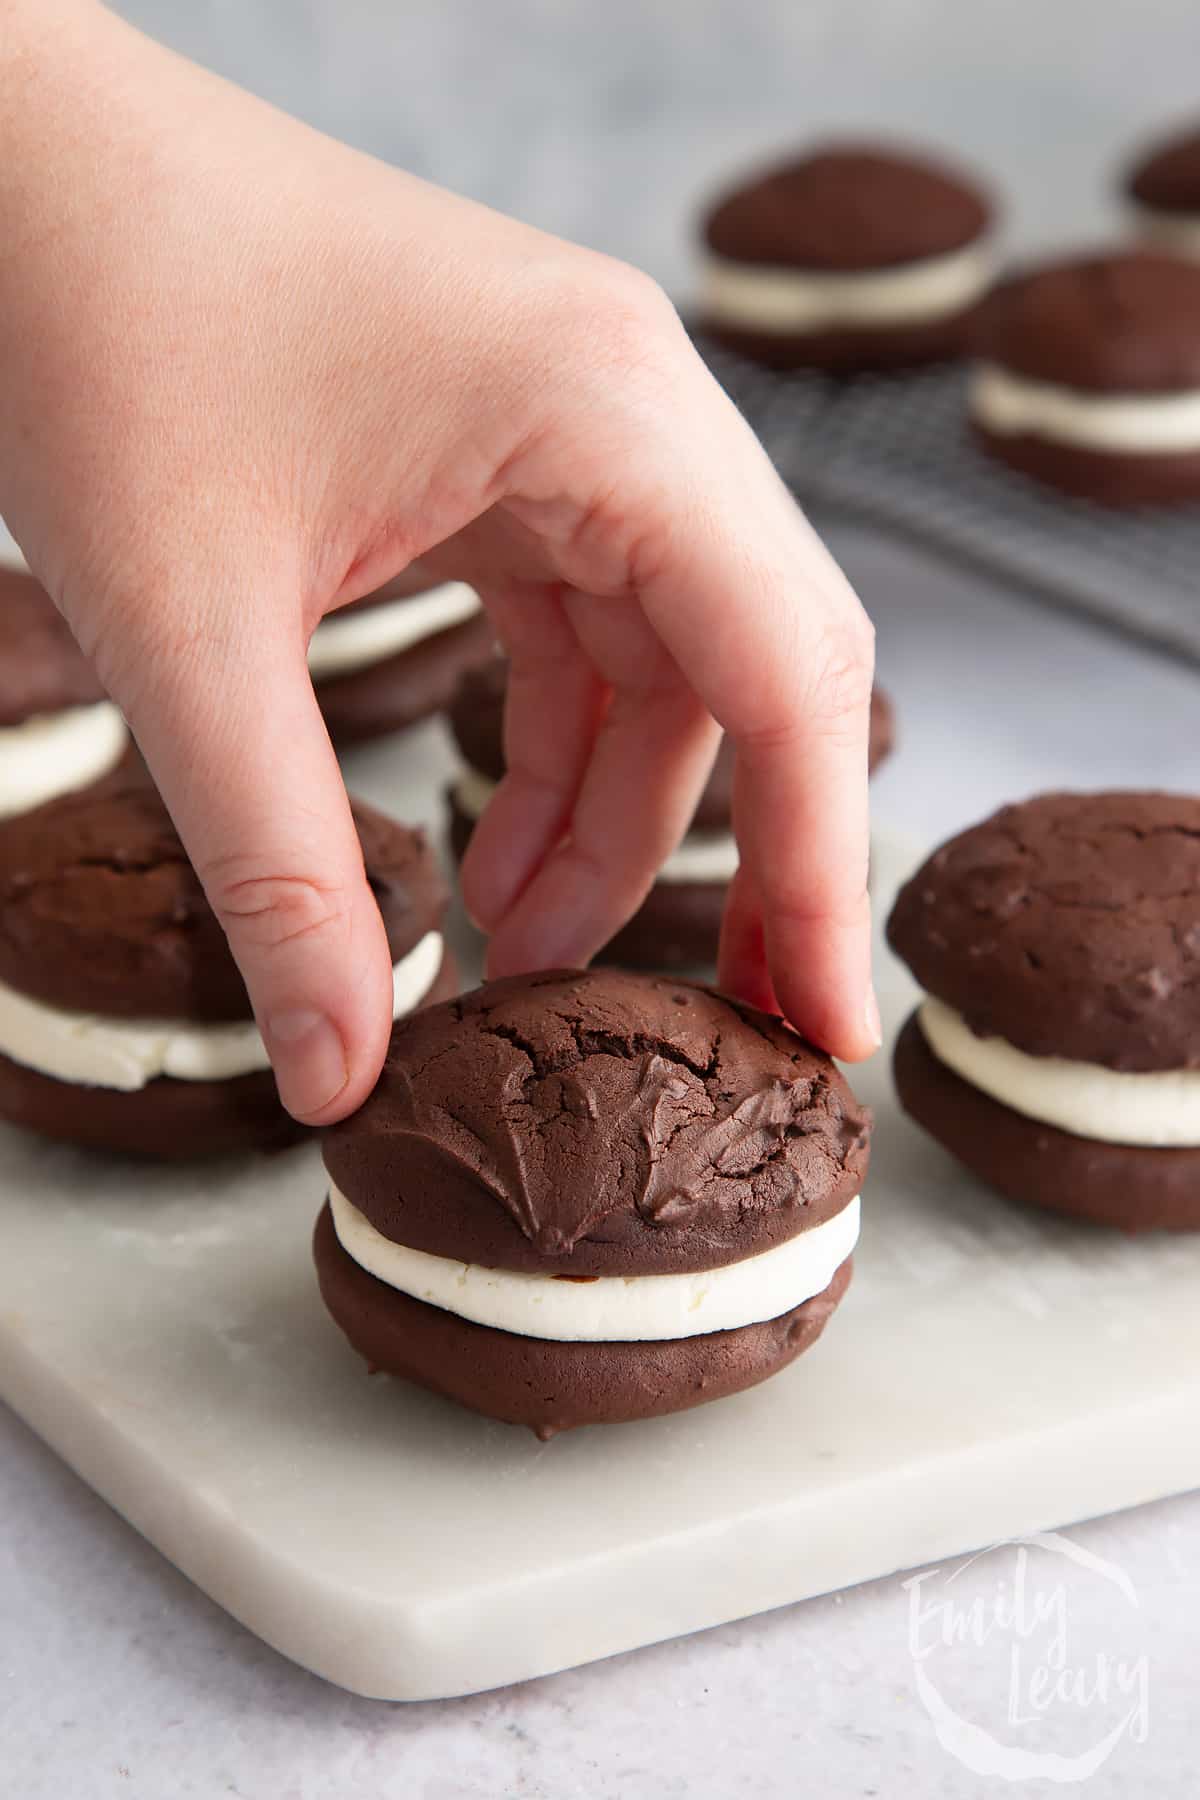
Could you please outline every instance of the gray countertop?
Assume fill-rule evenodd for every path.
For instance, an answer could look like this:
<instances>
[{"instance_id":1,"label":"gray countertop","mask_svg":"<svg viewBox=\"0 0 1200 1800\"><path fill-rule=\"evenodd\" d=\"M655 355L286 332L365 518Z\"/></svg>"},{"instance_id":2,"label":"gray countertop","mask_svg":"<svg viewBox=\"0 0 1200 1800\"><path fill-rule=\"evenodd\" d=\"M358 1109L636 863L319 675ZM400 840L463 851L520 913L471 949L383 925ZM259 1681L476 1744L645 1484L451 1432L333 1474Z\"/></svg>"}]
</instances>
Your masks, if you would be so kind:
<instances>
[{"instance_id":1,"label":"gray countertop","mask_svg":"<svg viewBox=\"0 0 1200 1800\"><path fill-rule=\"evenodd\" d=\"M0 1411L0 1620L0 1726L6 1794L20 1800L240 1795L249 1800L444 1800L493 1795L618 1800L655 1796L800 1796L814 1783L827 1796L894 1795L902 1784L920 1796L1049 1792L1046 1782L1013 1784L971 1775L939 1746L915 1690L907 1596L900 1577L500 1692L463 1700L396 1706L349 1697L285 1662L219 1611L108 1510L15 1420ZM877 783L877 814L888 826L929 840L1038 785L1165 782L1200 787L1196 674L1068 617L1047 611L889 545L849 536L836 544L878 620L880 668L896 699L902 744ZM1150 1644L1148 1740L1123 1744L1086 1786L1089 1797L1193 1793L1190 1683L1200 1648L1200 1497L1179 1498L1070 1531L1071 1540L1124 1571L1139 1600L1135 1642L1122 1595L1070 1567L1065 1576L1076 1660ZM954 1659L960 1699L1003 1732L1003 1705L994 1658L968 1645ZM1066 1707L1050 1718L1069 1744L1077 1721Z\"/></svg>"},{"instance_id":2,"label":"gray countertop","mask_svg":"<svg viewBox=\"0 0 1200 1800\"><path fill-rule=\"evenodd\" d=\"M1021 240L1094 233L1112 216L1101 176L1131 138L1194 103L1200 16L1186 0L971 7L954 0L852 0L749 6L742 0L611 0L601 8L532 0L486 9L362 0L142 0L123 9L152 30L337 134L552 228L640 261L678 292L686 282L686 218L699 195L743 160L828 123L884 125L954 142L1021 197ZM0 1413L0 1791L16 1800L242 1795L247 1800L453 1800L459 1796L707 1796L1047 1794L1048 1781L973 1775L939 1745L917 1694L907 1595L898 1578L488 1696L404 1707L353 1699L286 1663L217 1610L92 1495L10 1415ZM1200 786L1195 672L894 545L846 533L835 541L879 626L879 668L897 703L902 745L876 783L876 815L890 827L928 841L1027 791L1052 784ZM1190 1679L1197 1665L1200 1499L1187 1496L1072 1530L1068 1536L1131 1582L1149 1658L1146 1742L1124 1741L1085 1786L1089 1796L1193 1793ZM1063 1581L1073 1629L1072 1661L1133 1652L1127 1594L1073 1563ZM1006 1730L993 1662L968 1644L955 1654L964 1708ZM1062 1705L1061 1747L1071 1743L1071 1708Z\"/></svg>"}]
</instances>

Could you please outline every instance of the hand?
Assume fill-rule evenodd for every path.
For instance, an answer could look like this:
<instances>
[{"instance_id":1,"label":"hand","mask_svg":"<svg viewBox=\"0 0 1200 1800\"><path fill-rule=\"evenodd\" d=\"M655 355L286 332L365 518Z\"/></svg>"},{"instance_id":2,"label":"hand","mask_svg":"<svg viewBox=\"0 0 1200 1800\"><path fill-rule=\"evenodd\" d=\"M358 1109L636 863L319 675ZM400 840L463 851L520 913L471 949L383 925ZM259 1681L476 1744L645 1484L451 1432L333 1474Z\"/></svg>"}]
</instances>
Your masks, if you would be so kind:
<instances>
[{"instance_id":1,"label":"hand","mask_svg":"<svg viewBox=\"0 0 1200 1800\"><path fill-rule=\"evenodd\" d=\"M305 645L320 616L409 569L476 583L512 659L506 776L476 833L462 876L471 912L491 932L490 971L584 962L636 907L686 826L714 753L717 719L738 747L735 821L743 858L723 939L722 983L784 1013L821 1046L853 1059L877 1043L868 968L866 768L872 634L854 597L774 476L758 444L694 355L668 303L647 278L356 155L169 54L95 6L63 0L10 0L0 7L0 62L10 105L0 128L1 510L127 715L231 942L291 1111L320 1124L358 1106L378 1075L390 1026L388 948L366 883L339 773L306 676Z\"/></svg>"}]
</instances>

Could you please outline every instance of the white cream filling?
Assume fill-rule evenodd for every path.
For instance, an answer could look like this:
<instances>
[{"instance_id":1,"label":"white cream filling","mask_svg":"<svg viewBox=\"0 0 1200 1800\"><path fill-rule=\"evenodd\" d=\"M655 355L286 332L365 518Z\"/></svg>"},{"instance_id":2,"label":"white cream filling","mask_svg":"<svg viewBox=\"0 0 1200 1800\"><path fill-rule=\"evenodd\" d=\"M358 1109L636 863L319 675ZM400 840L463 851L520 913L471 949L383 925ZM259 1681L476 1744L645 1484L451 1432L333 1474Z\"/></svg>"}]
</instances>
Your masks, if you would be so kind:
<instances>
[{"instance_id":1,"label":"white cream filling","mask_svg":"<svg viewBox=\"0 0 1200 1800\"><path fill-rule=\"evenodd\" d=\"M1200 1146L1200 1071L1188 1069L1145 1072L1124 1072L1065 1058L1029 1055L1002 1038L977 1036L955 1010L927 995L918 1013L921 1030L933 1054L965 1081L1015 1111L1078 1136L1111 1143L1156 1148Z\"/></svg>"},{"instance_id":2,"label":"white cream filling","mask_svg":"<svg viewBox=\"0 0 1200 1800\"><path fill-rule=\"evenodd\" d=\"M122 716L114 704L104 701L30 718L18 725L0 728L0 819L32 809L59 795L81 789L111 770L125 751L129 736Z\"/></svg>"},{"instance_id":3,"label":"white cream filling","mask_svg":"<svg viewBox=\"0 0 1200 1800\"><path fill-rule=\"evenodd\" d=\"M337 612L322 620L311 637L308 656L310 673L315 682L358 671L408 649L427 638L471 619L482 605L474 589L462 582L446 583L423 594L353 610Z\"/></svg>"},{"instance_id":4,"label":"white cream filling","mask_svg":"<svg viewBox=\"0 0 1200 1800\"><path fill-rule=\"evenodd\" d=\"M498 783L474 769L467 767L462 770L453 787L453 800L458 809L471 820L476 821L481 817L496 790Z\"/></svg>"},{"instance_id":5,"label":"white cream filling","mask_svg":"<svg viewBox=\"0 0 1200 1800\"><path fill-rule=\"evenodd\" d=\"M732 832L710 831L693 831L688 833L658 871L656 881L671 884L726 884L732 881L739 864L739 848Z\"/></svg>"},{"instance_id":6,"label":"white cream filling","mask_svg":"<svg viewBox=\"0 0 1200 1800\"><path fill-rule=\"evenodd\" d=\"M228 1079L269 1068L269 1056L253 1020L200 1024L179 1020L117 1019L53 1008L0 982L0 1051L12 1060L63 1082L134 1092L160 1076L195 1081ZM423 1000L433 983L442 959L442 935L432 930L393 968L393 1019L407 1014Z\"/></svg>"},{"instance_id":7,"label":"white cream filling","mask_svg":"<svg viewBox=\"0 0 1200 1800\"><path fill-rule=\"evenodd\" d=\"M991 280L992 258L987 246L974 244L959 251L894 267L850 273L800 270L741 262L709 254L703 262L702 305L707 317L730 326L786 335L840 328L917 325L949 317L977 301Z\"/></svg>"},{"instance_id":8,"label":"white cream filling","mask_svg":"<svg viewBox=\"0 0 1200 1800\"><path fill-rule=\"evenodd\" d=\"M1200 389L1164 394L1093 394L1063 386L1017 377L994 365L982 364L972 374L968 403L974 419L988 431L1004 436L1029 434L1051 441L1101 451L1150 454L1200 451Z\"/></svg>"},{"instance_id":9,"label":"white cream filling","mask_svg":"<svg viewBox=\"0 0 1200 1800\"><path fill-rule=\"evenodd\" d=\"M410 1249L385 1238L332 1183L329 1200L336 1233L348 1255L374 1277L420 1301L482 1325L541 1340L598 1342L668 1340L733 1329L775 1318L824 1291L856 1245L861 1209L857 1196L831 1219L767 1251L724 1267L698 1273L573 1280L493 1269Z\"/></svg>"},{"instance_id":10,"label":"white cream filling","mask_svg":"<svg viewBox=\"0 0 1200 1800\"><path fill-rule=\"evenodd\" d=\"M1135 225L1140 235L1151 240L1155 246L1190 258L1200 258L1200 214L1171 213L1138 204L1133 209Z\"/></svg>"},{"instance_id":11,"label":"white cream filling","mask_svg":"<svg viewBox=\"0 0 1200 1800\"><path fill-rule=\"evenodd\" d=\"M739 863L738 845L732 832L712 831L694 831L687 834L659 871L655 880L670 884L708 883L723 884L731 882ZM455 803L460 811L473 820L479 820L498 784L475 770L465 769L456 781L453 792Z\"/></svg>"}]
</instances>

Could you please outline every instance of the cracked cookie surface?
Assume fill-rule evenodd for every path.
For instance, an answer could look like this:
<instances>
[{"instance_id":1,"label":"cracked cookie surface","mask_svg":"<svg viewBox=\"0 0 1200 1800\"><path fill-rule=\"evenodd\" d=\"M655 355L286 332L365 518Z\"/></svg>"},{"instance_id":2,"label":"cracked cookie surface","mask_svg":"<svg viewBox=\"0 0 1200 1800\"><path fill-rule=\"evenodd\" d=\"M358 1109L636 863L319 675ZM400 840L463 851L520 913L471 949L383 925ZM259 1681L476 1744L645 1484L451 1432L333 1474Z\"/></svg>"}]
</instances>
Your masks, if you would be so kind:
<instances>
[{"instance_id":1,"label":"cracked cookie surface","mask_svg":"<svg viewBox=\"0 0 1200 1800\"><path fill-rule=\"evenodd\" d=\"M379 1084L363 1107L325 1136L325 1164L338 1187L383 1235L417 1250L498 1268L579 1276L658 1274L712 1269L766 1250L835 1215L858 1193L867 1168L869 1119L832 1061L776 1020L690 983L614 970L554 972L499 981L398 1023Z\"/></svg>"},{"instance_id":2,"label":"cracked cookie surface","mask_svg":"<svg viewBox=\"0 0 1200 1800\"><path fill-rule=\"evenodd\" d=\"M901 890L888 923L888 941L926 990L960 1012L977 1034L999 1036L1032 1055L1053 1055L1127 1071L1200 1067L1200 798L1151 792L1050 793L1001 810L940 848Z\"/></svg>"},{"instance_id":3,"label":"cracked cookie surface","mask_svg":"<svg viewBox=\"0 0 1200 1800\"><path fill-rule=\"evenodd\" d=\"M224 935L160 798L145 774L134 770L0 824L0 981L49 1005L114 1017L176 1017L208 1022L250 1017L249 999ZM400 825L360 802L352 805L369 881L384 919L394 962L440 922L447 901L444 883L424 834Z\"/></svg>"}]
</instances>

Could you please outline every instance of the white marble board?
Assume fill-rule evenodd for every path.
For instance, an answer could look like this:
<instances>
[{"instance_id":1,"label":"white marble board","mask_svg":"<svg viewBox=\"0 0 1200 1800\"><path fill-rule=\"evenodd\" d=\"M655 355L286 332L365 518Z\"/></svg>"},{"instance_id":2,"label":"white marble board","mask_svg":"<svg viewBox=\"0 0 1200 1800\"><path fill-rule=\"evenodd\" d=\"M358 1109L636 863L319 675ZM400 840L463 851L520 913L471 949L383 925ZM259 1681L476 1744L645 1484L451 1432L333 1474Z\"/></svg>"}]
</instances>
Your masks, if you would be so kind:
<instances>
[{"instance_id":1,"label":"white marble board","mask_svg":"<svg viewBox=\"0 0 1200 1800\"><path fill-rule=\"evenodd\" d=\"M1200 1240L1132 1241L1019 1212L985 1195L897 1113L882 1056L855 1077L877 1114L876 1148L854 1285L822 1341L785 1373L754 1391L669 1420L569 1434L547 1444L365 1371L319 1306L307 1241L323 1193L319 1157L311 1145L274 1159L164 1173L73 1153L0 1130L0 1395L139 1530L216 1600L282 1652L348 1689L397 1700L457 1694L520 1680L1029 1531L1081 1519L1200 1484ZM408 817L436 818L450 758L433 727L396 749L359 754L348 770L353 787ZM906 976L884 960L884 1012L894 1028L912 996ZM876 850L881 915L900 860L884 841Z\"/></svg>"}]
</instances>

